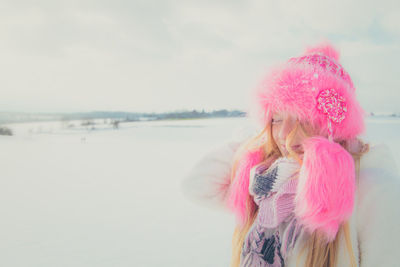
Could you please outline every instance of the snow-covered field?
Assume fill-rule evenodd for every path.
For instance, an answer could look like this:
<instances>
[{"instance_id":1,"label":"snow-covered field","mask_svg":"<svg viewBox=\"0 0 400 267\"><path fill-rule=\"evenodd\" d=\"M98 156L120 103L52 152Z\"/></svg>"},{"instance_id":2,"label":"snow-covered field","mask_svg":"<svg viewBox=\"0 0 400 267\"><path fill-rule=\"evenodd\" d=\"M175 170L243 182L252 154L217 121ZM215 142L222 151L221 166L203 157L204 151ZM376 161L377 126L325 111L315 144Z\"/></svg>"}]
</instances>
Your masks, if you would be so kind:
<instances>
[{"instance_id":1,"label":"snow-covered field","mask_svg":"<svg viewBox=\"0 0 400 267\"><path fill-rule=\"evenodd\" d=\"M66 266L193 266L229 266L231 237L234 225L233 216L220 210L200 206L187 200L180 190L180 183L191 166L205 153L228 139L237 138L251 124L244 118L228 119L213 119L122 123L117 131L110 126L98 127L94 130L89 130L84 127L62 128L60 122L25 123L7 125L14 130L15 136L0 136L1 183L0 188L0 266L37 266L43 267ZM373 144L382 142L388 144L400 167L400 142L398 136L400 129L400 118L368 118L367 123L367 133L363 139Z\"/></svg>"}]
</instances>

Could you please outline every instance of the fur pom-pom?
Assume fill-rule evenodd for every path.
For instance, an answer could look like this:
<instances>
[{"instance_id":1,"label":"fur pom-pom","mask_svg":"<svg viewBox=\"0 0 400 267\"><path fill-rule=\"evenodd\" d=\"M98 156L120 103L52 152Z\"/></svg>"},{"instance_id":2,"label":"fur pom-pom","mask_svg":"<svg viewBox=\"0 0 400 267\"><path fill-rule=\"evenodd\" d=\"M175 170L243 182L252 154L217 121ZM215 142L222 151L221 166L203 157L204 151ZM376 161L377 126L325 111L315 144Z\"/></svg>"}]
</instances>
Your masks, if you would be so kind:
<instances>
[{"instance_id":1,"label":"fur pom-pom","mask_svg":"<svg viewBox=\"0 0 400 267\"><path fill-rule=\"evenodd\" d=\"M325 234L327 241L332 241L335 239L339 226L350 217L353 211L355 188L355 172L354 161L352 157L342 146L327 139L321 136L308 138L303 144L304 152L303 163L299 174L299 178L295 201L296 205L295 209L295 213L301 223L311 232L317 230Z\"/></svg>"},{"instance_id":2,"label":"fur pom-pom","mask_svg":"<svg viewBox=\"0 0 400 267\"><path fill-rule=\"evenodd\" d=\"M339 53L329 42L324 42L319 45L314 47L310 47L307 49L306 50L305 55L307 55L315 53L320 53L333 59L337 61L339 61L340 54Z\"/></svg>"},{"instance_id":3,"label":"fur pom-pom","mask_svg":"<svg viewBox=\"0 0 400 267\"><path fill-rule=\"evenodd\" d=\"M239 224L243 225L247 221L246 214L246 205L249 194L249 179L251 169L262 161L264 156L264 152L263 149L258 149L260 150L246 152L239 162L236 171L234 179L230 187L227 200L227 205L236 215Z\"/></svg>"}]
</instances>

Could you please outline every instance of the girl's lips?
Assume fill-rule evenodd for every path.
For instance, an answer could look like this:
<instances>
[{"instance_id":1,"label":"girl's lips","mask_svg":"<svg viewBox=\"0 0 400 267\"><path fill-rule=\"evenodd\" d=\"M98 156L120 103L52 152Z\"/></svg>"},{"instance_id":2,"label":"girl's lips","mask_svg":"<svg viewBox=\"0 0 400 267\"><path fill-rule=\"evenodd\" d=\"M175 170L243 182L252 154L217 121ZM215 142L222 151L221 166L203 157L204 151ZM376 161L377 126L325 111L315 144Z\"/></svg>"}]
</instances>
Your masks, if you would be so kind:
<instances>
[{"instance_id":1,"label":"girl's lips","mask_svg":"<svg viewBox=\"0 0 400 267\"><path fill-rule=\"evenodd\" d=\"M293 151L297 152L298 153L303 153L302 146L300 145L295 145L297 146L293 146L291 147ZM285 146L283 144L282 149L285 153L289 153L288 152Z\"/></svg>"},{"instance_id":2,"label":"girl's lips","mask_svg":"<svg viewBox=\"0 0 400 267\"><path fill-rule=\"evenodd\" d=\"M290 147L293 149L299 149L303 146L299 145L295 145L295 146ZM283 144L280 146L285 149L286 149L286 146Z\"/></svg>"}]
</instances>

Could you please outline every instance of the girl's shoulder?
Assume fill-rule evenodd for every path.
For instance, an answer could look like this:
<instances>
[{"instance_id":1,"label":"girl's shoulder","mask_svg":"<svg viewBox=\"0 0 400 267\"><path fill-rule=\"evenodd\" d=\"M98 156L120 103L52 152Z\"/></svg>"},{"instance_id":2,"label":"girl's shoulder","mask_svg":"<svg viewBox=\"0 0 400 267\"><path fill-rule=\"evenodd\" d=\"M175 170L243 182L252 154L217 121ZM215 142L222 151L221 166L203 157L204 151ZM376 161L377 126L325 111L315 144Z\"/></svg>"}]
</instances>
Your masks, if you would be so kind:
<instances>
[{"instance_id":1,"label":"girl's shoulder","mask_svg":"<svg viewBox=\"0 0 400 267\"><path fill-rule=\"evenodd\" d=\"M394 156L391 150L386 144L382 143L377 143L379 144L374 144L370 145L370 148L368 152L362 156L361 160L361 164L360 169L379 169L394 173L398 173L398 167Z\"/></svg>"},{"instance_id":2,"label":"girl's shoulder","mask_svg":"<svg viewBox=\"0 0 400 267\"><path fill-rule=\"evenodd\" d=\"M359 243L360 253L362 257L363 266L393 266L397 265L397 243L400 238L400 229L398 225L400 222L400 209L397 207L400 199L400 178L394 157L389 147L384 144L378 144L370 147L370 151L361 157L357 194L357 231Z\"/></svg>"},{"instance_id":3,"label":"girl's shoulder","mask_svg":"<svg viewBox=\"0 0 400 267\"><path fill-rule=\"evenodd\" d=\"M360 164L360 173L358 183L359 190L360 194L369 193L375 191L386 190L385 188L393 186L396 191L400 186L400 181L399 170L394 156L392 152L388 146L383 143L371 145L369 151L361 157Z\"/></svg>"}]
</instances>

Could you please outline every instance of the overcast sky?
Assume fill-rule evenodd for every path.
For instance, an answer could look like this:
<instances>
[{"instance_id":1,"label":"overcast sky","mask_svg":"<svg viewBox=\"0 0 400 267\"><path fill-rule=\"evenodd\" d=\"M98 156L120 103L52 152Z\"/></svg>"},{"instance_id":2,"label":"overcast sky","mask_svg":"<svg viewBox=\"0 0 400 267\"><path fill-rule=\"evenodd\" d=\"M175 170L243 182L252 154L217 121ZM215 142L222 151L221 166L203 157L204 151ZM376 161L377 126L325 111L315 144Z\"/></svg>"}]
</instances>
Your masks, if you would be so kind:
<instances>
[{"instance_id":1,"label":"overcast sky","mask_svg":"<svg viewBox=\"0 0 400 267\"><path fill-rule=\"evenodd\" d=\"M0 0L0 111L63 112L106 110L158 112L186 109L248 109L249 93L271 65L301 54L305 47L327 39L337 46L341 54L341 62L353 78L360 102L367 111L400 111L400 5L398 1L341 0L331 1L246 1L224 0L200 1L118 1L81 0L75 1L11 1Z\"/></svg>"}]
</instances>

